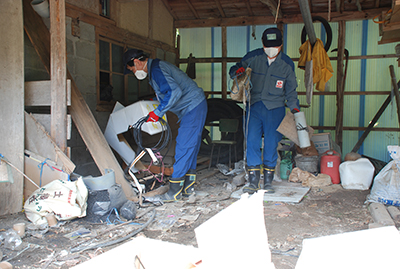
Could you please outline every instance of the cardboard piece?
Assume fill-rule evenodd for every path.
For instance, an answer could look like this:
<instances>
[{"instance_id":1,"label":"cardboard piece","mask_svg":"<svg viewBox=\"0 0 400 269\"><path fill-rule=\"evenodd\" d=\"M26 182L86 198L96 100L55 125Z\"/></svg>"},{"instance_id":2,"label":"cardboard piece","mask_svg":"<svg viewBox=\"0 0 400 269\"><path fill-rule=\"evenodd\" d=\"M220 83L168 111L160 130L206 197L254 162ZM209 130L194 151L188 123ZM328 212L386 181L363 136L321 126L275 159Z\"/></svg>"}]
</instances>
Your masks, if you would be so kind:
<instances>
[{"instance_id":1,"label":"cardboard piece","mask_svg":"<svg viewBox=\"0 0 400 269\"><path fill-rule=\"evenodd\" d=\"M310 138L313 143L314 143L315 147L320 155L327 151L327 150L331 150L332 146L331 134L329 133L319 133L315 134L312 134L314 135Z\"/></svg>"},{"instance_id":2,"label":"cardboard piece","mask_svg":"<svg viewBox=\"0 0 400 269\"><path fill-rule=\"evenodd\" d=\"M398 249L400 242L400 235L397 229L392 225L387 227L377 228L315 238L304 239L301 253L297 262L295 269L334 269L341 268L345 269L362 268L399 268L398 253Z\"/></svg>"},{"instance_id":3,"label":"cardboard piece","mask_svg":"<svg viewBox=\"0 0 400 269\"><path fill-rule=\"evenodd\" d=\"M289 110L286 115L277 129L277 131L292 141L297 145L300 146L300 143L298 137L294 116ZM310 138L310 140L313 135L314 129L307 125Z\"/></svg>"},{"instance_id":4,"label":"cardboard piece","mask_svg":"<svg viewBox=\"0 0 400 269\"><path fill-rule=\"evenodd\" d=\"M69 173L63 172L61 167L57 165L54 161L47 159L32 152L28 150L25 150L25 159L24 166L25 174L31 179L39 186L44 186L53 181L59 179L67 181L69 178ZM26 200L38 188L28 180L28 179L24 178L24 196Z\"/></svg>"}]
</instances>

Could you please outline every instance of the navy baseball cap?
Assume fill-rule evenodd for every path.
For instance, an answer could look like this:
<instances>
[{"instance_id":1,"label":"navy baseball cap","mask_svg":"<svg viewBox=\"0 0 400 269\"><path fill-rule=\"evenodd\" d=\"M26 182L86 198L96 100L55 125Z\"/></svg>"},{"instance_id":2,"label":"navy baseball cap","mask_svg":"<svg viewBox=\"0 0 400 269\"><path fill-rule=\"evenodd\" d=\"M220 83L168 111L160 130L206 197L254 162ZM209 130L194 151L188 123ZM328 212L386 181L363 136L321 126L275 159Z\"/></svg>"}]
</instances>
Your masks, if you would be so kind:
<instances>
[{"instance_id":1,"label":"navy baseball cap","mask_svg":"<svg viewBox=\"0 0 400 269\"><path fill-rule=\"evenodd\" d=\"M123 55L124 70L124 74L128 74L132 72L128 69L127 68L127 63L135 59L140 59L143 57L147 57L143 51L142 50L134 49L128 49Z\"/></svg>"},{"instance_id":2,"label":"navy baseball cap","mask_svg":"<svg viewBox=\"0 0 400 269\"><path fill-rule=\"evenodd\" d=\"M282 34L280 30L278 28L274 27L275 28L269 28L264 31L262 37L262 41L264 46L267 47L277 47L281 45L282 45Z\"/></svg>"}]
</instances>

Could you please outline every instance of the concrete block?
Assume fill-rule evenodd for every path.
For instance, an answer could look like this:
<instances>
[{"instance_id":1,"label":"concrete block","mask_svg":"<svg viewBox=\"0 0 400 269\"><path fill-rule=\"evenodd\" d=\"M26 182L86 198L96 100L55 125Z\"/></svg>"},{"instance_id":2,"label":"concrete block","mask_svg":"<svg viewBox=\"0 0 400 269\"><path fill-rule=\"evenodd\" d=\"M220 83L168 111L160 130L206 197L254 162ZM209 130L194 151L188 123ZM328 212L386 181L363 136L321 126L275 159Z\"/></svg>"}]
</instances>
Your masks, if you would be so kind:
<instances>
[{"instance_id":1,"label":"concrete block","mask_svg":"<svg viewBox=\"0 0 400 269\"><path fill-rule=\"evenodd\" d=\"M77 85L80 91L83 95L90 94L96 94L95 80L89 80L78 74L75 78L76 85ZM96 100L96 97L95 98Z\"/></svg>"},{"instance_id":2,"label":"concrete block","mask_svg":"<svg viewBox=\"0 0 400 269\"><path fill-rule=\"evenodd\" d=\"M95 81L96 75L96 64L95 59L91 60L86 59L82 58L76 58L75 61L75 74L77 74L81 76L86 77L86 79L93 80Z\"/></svg>"},{"instance_id":3,"label":"concrete block","mask_svg":"<svg viewBox=\"0 0 400 269\"><path fill-rule=\"evenodd\" d=\"M75 52L74 41L70 39L67 38L66 41L66 46L67 58L71 58L76 55L74 54Z\"/></svg>"},{"instance_id":4,"label":"concrete block","mask_svg":"<svg viewBox=\"0 0 400 269\"><path fill-rule=\"evenodd\" d=\"M389 214L387 210L385 205L378 203L371 203L368 208L370 212L372 217L376 223L381 224L385 226L394 226L395 224L393 220Z\"/></svg>"},{"instance_id":5,"label":"concrete block","mask_svg":"<svg viewBox=\"0 0 400 269\"><path fill-rule=\"evenodd\" d=\"M398 208L395 206L389 206L388 205L387 210L392 218L396 223L400 223L400 212L399 208Z\"/></svg>"},{"instance_id":6,"label":"concrete block","mask_svg":"<svg viewBox=\"0 0 400 269\"><path fill-rule=\"evenodd\" d=\"M85 40L90 42L95 43L95 27L92 25L81 21L79 24L80 28L80 36L81 40Z\"/></svg>"},{"instance_id":7,"label":"concrete block","mask_svg":"<svg viewBox=\"0 0 400 269\"><path fill-rule=\"evenodd\" d=\"M86 59L95 61L96 57L96 48L95 43L88 42L84 41L80 41L75 43L76 49L76 55L77 57L81 57Z\"/></svg>"}]
</instances>

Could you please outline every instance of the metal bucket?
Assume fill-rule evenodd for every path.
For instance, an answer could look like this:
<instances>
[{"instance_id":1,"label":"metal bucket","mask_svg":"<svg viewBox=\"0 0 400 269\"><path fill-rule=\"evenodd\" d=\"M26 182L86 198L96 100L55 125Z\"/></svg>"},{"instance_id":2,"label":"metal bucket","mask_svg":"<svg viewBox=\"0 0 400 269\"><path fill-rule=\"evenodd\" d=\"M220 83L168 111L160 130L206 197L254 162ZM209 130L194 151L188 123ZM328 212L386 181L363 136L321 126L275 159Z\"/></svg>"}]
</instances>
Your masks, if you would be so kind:
<instances>
[{"instance_id":1,"label":"metal bucket","mask_svg":"<svg viewBox=\"0 0 400 269\"><path fill-rule=\"evenodd\" d=\"M297 167L302 170L305 171L312 173L318 173L318 170L319 156L310 156L296 155L295 157L295 161L296 167Z\"/></svg>"}]
</instances>

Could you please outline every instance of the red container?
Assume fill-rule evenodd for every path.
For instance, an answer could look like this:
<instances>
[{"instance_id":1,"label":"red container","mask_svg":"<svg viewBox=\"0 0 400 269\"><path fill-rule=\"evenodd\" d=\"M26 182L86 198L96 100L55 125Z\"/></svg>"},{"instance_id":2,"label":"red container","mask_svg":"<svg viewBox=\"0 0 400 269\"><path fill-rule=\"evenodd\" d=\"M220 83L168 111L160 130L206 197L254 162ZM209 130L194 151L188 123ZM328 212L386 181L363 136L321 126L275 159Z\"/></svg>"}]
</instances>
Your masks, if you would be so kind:
<instances>
[{"instance_id":1,"label":"red container","mask_svg":"<svg viewBox=\"0 0 400 269\"><path fill-rule=\"evenodd\" d=\"M340 183L340 179L339 166L341 162L341 160L340 156L337 152L332 150L328 150L322 154L321 159L320 166L320 170L322 174L326 174L330 176L333 184L338 184Z\"/></svg>"}]
</instances>

